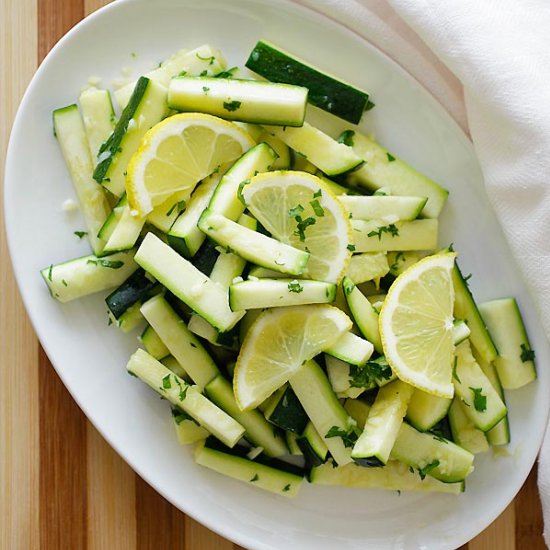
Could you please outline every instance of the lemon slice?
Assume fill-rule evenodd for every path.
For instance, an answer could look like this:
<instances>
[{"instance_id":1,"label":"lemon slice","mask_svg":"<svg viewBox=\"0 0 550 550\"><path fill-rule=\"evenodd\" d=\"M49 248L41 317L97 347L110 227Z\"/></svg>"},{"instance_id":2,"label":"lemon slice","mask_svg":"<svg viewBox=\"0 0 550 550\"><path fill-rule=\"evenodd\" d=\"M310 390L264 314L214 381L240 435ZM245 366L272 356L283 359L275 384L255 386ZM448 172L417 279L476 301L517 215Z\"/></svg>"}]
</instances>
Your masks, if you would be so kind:
<instances>
[{"instance_id":1,"label":"lemon slice","mask_svg":"<svg viewBox=\"0 0 550 550\"><path fill-rule=\"evenodd\" d=\"M277 239L296 248L309 252L310 258L308 263L307 276L313 279L334 283L338 283L343 277L351 256L350 248L352 229L347 212L335 195L321 179L311 174L304 172L280 170L256 175L242 190L243 197L249 209L265 228Z\"/></svg>"},{"instance_id":2,"label":"lemon slice","mask_svg":"<svg viewBox=\"0 0 550 550\"><path fill-rule=\"evenodd\" d=\"M399 275L390 288L381 310L379 320L380 333L385 356L392 369L400 379L428 393L449 398L453 397L452 366L454 349L453 338L453 311L454 293L451 274L454 265L455 253L446 253L429 256L421 260Z\"/></svg>"},{"instance_id":3,"label":"lemon slice","mask_svg":"<svg viewBox=\"0 0 550 550\"><path fill-rule=\"evenodd\" d=\"M177 194L181 197L189 197L196 184L224 164L235 160L256 143L244 130L234 124L214 116L196 113L182 113L168 118L151 128L144 136L137 151L130 160L127 171L126 187L129 204L138 215L143 216L173 195Z\"/></svg>"},{"instance_id":4,"label":"lemon slice","mask_svg":"<svg viewBox=\"0 0 550 550\"><path fill-rule=\"evenodd\" d=\"M299 369L302 364L333 344L353 325L347 315L337 308L327 305L305 305L264 310L248 331L238 357L234 373L234 391L237 403L242 410L248 410L256 407L286 382Z\"/></svg>"}]
</instances>

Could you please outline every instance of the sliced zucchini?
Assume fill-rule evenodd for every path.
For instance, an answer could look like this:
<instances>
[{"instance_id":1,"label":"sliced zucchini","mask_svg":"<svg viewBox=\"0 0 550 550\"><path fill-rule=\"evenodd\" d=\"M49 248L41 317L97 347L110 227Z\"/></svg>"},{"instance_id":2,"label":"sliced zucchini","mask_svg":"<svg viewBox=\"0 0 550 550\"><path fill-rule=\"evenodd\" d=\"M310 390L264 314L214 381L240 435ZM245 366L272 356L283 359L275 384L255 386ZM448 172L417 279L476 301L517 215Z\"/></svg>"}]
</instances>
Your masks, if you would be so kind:
<instances>
[{"instance_id":1,"label":"sliced zucchini","mask_svg":"<svg viewBox=\"0 0 550 550\"><path fill-rule=\"evenodd\" d=\"M351 456L358 463L365 466L381 466L387 463L405 415L409 401L413 392L413 387L403 382L397 380L380 389L367 417L362 434L354 445Z\"/></svg>"},{"instance_id":2,"label":"sliced zucchini","mask_svg":"<svg viewBox=\"0 0 550 550\"><path fill-rule=\"evenodd\" d=\"M449 411L449 422L453 438L456 443L473 454L477 454L485 452L489 450L489 445L485 433L475 426L464 411L464 405L460 399L455 398L452 402Z\"/></svg>"},{"instance_id":3,"label":"sliced zucchini","mask_svg":"<svg viewBox=\"0 0 550 550\"><path fill-rule=\"evenodd\" d=\"M323 464L328 458L329 450L324 440L316 429L313 423L309 421L301 436L296 441L305 459L307 466L311 467Z\"/></svg>"},{"instance_id":4,"label":"sliced zucchini","mask_svg":"<svg viewBox=\"0 0 550 550\"><path fill-rule=\"evenodd\" d=\"M257 127L260 129L260 133L256 139L257 143L265 142L275 151L278 156L271 166L271 169L275 170L290 169L291 159L290 148L282 141L261 128L263 127Z\"/></svg>"},{"instance_id":5,"label":"sliced zucchini","mask_svg":"<svg viewBox=\"0 0 550 550\"><path fill-rule=\"evenodd\" d=\"M313 468L310 473L309 479L311 483L321 485L334 485L358 488L383 489L397 491L409 491L436 492L452 494L461 494L464 490L464 482L445 483L430 476L423 478L416 472L405 465L395 460L390 460L383 468L367 468L354 464L336 467L329 463L324 464Z\"/></svg>"},{"instance_id":6,"label":"sliced zucchini","mask_svg":"<svg viewBox=\"0 0 550 550\"><path fill-rule=\"evenodd\" d=\"M350 332L348 332L341 337L337 342L330 347L324 350L324 352L350 364L357 365L364 365L371 356L374 350L372 343Z\"/></svg>"},{"instance_id":7,"label":"sliced zucchini","mask_svg":"<svg viewBox=\"0 0 550 550\"><path fill-rule=\"evenodd\" d=\"M305 429L308 422L307 414L290 386L286 385L279 391L275 394L264 411L264 415L269 422L287 431L302 434Z\"/></svg>"},{"instance_id":8,"label":"sliced zucchini","mask_svg":"<svg viewBox=\"0 0 550 550\"><path fill-rule=\"evenodd\" d=\"M136 262L197 313L201 315L216 328L222 332L228 331L241 319L245 312L232 312L229 307L228 297L225 289L215 283L152 233L148 233L139 248L135 258Z\"/></svg>"},{"instance_id":9,"label":"sliced zucchini","mask_svg":"<svg viewBox=\"0 0 550 550\"><path fill-rule=\"evenodd\" d=\"M224 247L229 247L241 257L258 265L293 275L300 275L305 271L309 257L309 253L300 250L242 226L223 216L206 209L199 222L199 228L209 237Z\"/></svg>"},{"instance_id":10,"label":"sliced zucchini","mask_svg":"<svg viewBox=\"0 0 550 550\"><path fill-rule=\"evenodd\" d=\"M347 399L344 403L344 408L356 422L358 429L363 430L366 420L367 420L371 405L362 399Z\"/></svg>"},{"instance_id":11,"label":"sliced zucchini","mask_svg":"<svg viewBox=\"0 0 550 550\"><path fill-rule=\"evenodd\" d=\"M87 235L94 254L101 254L105 242L97 236L103 224L111 211L103 189L92 179L93 169L93 164L83 123L76 105L71 105L64 108L58 109L53 112L54 131L58 141L74 187L76 192L87 230Z\"/></svg>"},{"instance_id":12,"label":"sliced zucchini","mask_svg":"<svg viewBox=\"0 0 550 550\"><path fill-rule=\"evenodd\" d=\"M119 197L124 193L126 172L129 160L138 147L139 143L146 132L165 117L167 113L166 98L166 88L159 84L145 77L141 77L137 83L131 97L110 137L104 142L99 151L98 162L93 174L94 179L114 195Z\"/></svg>"},{"instance_id":13,"label":"sliced zucchini","mask_svg":"<svg viewBox=\"0 0 550 550\"><path fill-rule=\"evenodd\" d=\"M127 311L129 307L139 301L143 301L149 298L157 285L156 281L152 280L147 275L144 270L140 268L134 272L116 289L105 298L108 309L115 319L119 319L123 313Z\"/></svg>"},{"instance_id":14,"label":"sliced zucchini","mask_svg":"<svg viewBox=\"0 0 550 550\"><path fill-rule=\"evenodd\" d=\"M297 442L299 435L294 432L285 432L285 437L290 456L304 456Z\"/></svg>"},{"instance_id":15,"label":"sliced zucchini","mask_svg":"<svg viewBox=\"0 0 550 550\"><path fill-rule=\"evenodd\" d=\"M319 303L333 303L336 293L336 285L331 283L300 279L260 279L239 282L229 287L229 301L231 309L235 311L253 309L261 309L271 307L278 307Z\"/></svg>"},{"instance_id":16,"label":"sliced zucchini","mask_svg":"<svg viewBox=\"0 0 550 550\"><path fill-rule=\"evenodd\" d=\"M250 149L241 156L225 174L216 188L208 206L208 210L213 213L220 214L229 219L235 221L239 219L246 207L245 203L240 194L242 187L255 175L269 170L277 158L277 153L266 143L260 143ZM200 229L203 230L200 219L198 223Z\"/></svg>"},{"instance_id":17,"label":"sliced zucchini","mask_svg":"<svg viewBox=\"0 0 550 550\"><path fill-rule=\"evenodd\" d=\"M505 298L480 304L479 309L498 351L498 356L494 362L500 382L505 389L518 389L535 380L537 376L534 362L535 354L531 347L519 308L514 298Z\"/></svg>"},{"instance_id":18,"label":"sliced zucchini","mask_svg":"<svg viewBox=\"0 0 550 550\"><path fill-rule=\"evenodd\" d=\"M418 470L422 479L428 475L447 483L462 482L473 470L474 455L461 447L448 440L432 434L419 432L403 421L390 456L412 468Z\"/></svg>"},{"instance_id":19,"label":"sliced zucchini","mask_svg":"<svg viewBox=\"0 0 550 550\"><path fill-rule=\"evenodd\" d=\"M197 423L186 413L176 407L172 407L172 416L178 441L181 445L188 445L203 440L210 435L208 431Z\"/></svg>"},{"instance_id":20,"label":"sliced zucchini","mask_svg":"<svg viewBox=\"0 0 550 550\"><path fill-rule=\"evenodd\" d=\"M109 137L113 131L115 126L116 120L110 93L108 90L99 89L91 87L84 90L79 97L79 101L84 125L90 152L94 166L101 146Z\"/></svg>"},{"instance_id":21,"label":"sliced zucchini","mask_svg":"<svg viewBox=\"0 0 550 550\"><path fill-rule=\"evenodd\" d=\"M213 379L220 374L216 365L197 338L188 330L184 322L177 314L162 295L157 295L143 304L141 310L145 318L158 335L171 354L181 365L185 365L185 369L195 384L201 389Z\"/></svg>"},{"instance_id":22,"label":"sliced zucchini","mask_svg":"<svg viewBox=\"0 0 550 550\"><path fill-rule=\"evenodd\" d=\"M179 111L208 113L229 120L236 120L260 124L271 124L285 126L301 126L304 120L308 91L305 87L252 80L246 80L205 77L194 77L185 76L171 79L168 90L168 106Z\"/></svg>"},{"instance_id":23,"label":"sliced zucchini","mask_svg":"<svg viewBox=\"0 0 550 550\"><path fill-rule=\"evenodd\" d=\"M463 319L467 324L470 330L470 334L469 338L473 347L481 356L486 362L494 362L497 356L497 350L495 346L466 281L462 274L456 262L452 273L452 278L455 296L454 307L454 317L458 319Z\"/></svg>"},{"instance_id":24,"label":"sliced zucchini","mask_svg":"<svg viewBox=\"0 0 550 550\"><path fill-rule=\"evenodd\" d=\"M385 224L378 221L372 221L356 220L352 219L353 237L353 243L355 247L355 252L374 252L420 250L433 250L437 249L438 233L438 221L434 219L428 219L390 223Z\"/></svg>"},{"instance_id":25,"label":"sliced zucchini","mask_svg":"<svg viewBox=\"0 0 550 550\"><path fill-rule=\"evenodd\" d=\"M241 411L236 402L231 384L222 376L218 375L205 386L205 394L217 405L243 426L246 430L245 437L249 442L256 446L262 447L267 456L276 457L286 454L288 451L285 441L277 432L273 430L273 426L269 424L262 414L256 410L248 411Z\"/></svg>"},{"instance_id":26,"label":"sliced zucchini","mask_svg":"<svg viewBox=\"0 0 550 550\"><path fill-rule=\"evenodd\" d=\"M311 421L323 439L335 461L340 465L351 462L351 448L356 437L354 429L354 422L342 406L334 392L326 376L318 364L311 359L303 365L289 380L291 386Z\"/></svg>"},{"instance_id":27,"label":"sliced zucchini","mask_svg":"<svg viewBox=\"0 0 550 550\"><path fill-rule=\"evenodd\" d=\"M183 256L187 258L193 257L201 247L206 237L206 235L198 228L197 224L201 215L206 208L223 174L221 170L216 173L209 176L198 185L193 192L187 204L184 212L182 212L173 224L168 232L168 243Z\"/></svg>"},{"instance_id":28,"label":"sliced zucchini","mask_svg":"<svg viewBox=\"0 0 550 550\"><path fill-rule=\"evenodd\" d=\"M367 93L316 68L292 55L271 43L261 40L255 46L246 62L246 67L271 81L306 86L309 90L308 101L312 104L343 119L355 124L359 122L363 113L367 107L369 97Z\"/></svg>"},{"instance_id":29,"label":"sliced zucchini","mask_svg":"<svg viewBox=\"0 0 550 550\"><path fill-rule=\"evenodd\" d=\"M108 224L106 229L109 233L108 239L103 249L103 254L132 249L136 243L145 224L145 218L132 215L132 211L126 201L118 213L114 213L116 222L111 226L112 220L105 222ZM117 203L113 212L119 207ZM100 232L105 228L105 223ZM125 193L122 197L126 198Z\"/></svg>"},{"instance_id":30,"label":"sliced zucchini","mask_svg":"<svg viewBox=\"0 0 550 550\"><path fill-rule=\"evenodd\" d=\"M415 389L408 405L406 416L407 421L415 428L420 431L427 431L432 428L448 414L452 399L429 394L419 389Z\"/></svg>"},{"instance_id":31,"label":"sliced zucchini","mask_svg":"<svg viewBox=\"0 0 550 550\"><path fill-rule=\"evenodd\" d=\"M422 252L416 251L389 251L387 254L387 258L389 266L389 272L391 275L396 277L424 257L430 253L427 251Z\"/></svg>"},{"instance_id":32,"label":"sliced zucchini","mask_svg":"<svg viewBox=\"0 0 550 550\"><path fill-rule=\"evenodd\" d=\"M111 312L109 312L109 319L125 334L137 328L145 320L140 310L141 304L140 300L132 305L125 311L121 314L119 318L115 319Z\"/></svg>"},{"instance_id":33,"label":"sliced zucchini","mask_svg":"<svg viewBox=\"0 0 550 550\"><path fill-rule=\"evenodd\" d=\"M453 369L453 382L456 394L465 406L465 411L476 427L485 432L495 426L507 413L507 408L498 393L475 360L468 341L464 341L455 348L455 363Z\"/></svg>"},{"instance_id":34,"label":"sliced zucchini","mask_svg":"<svg viewBox=\"0 0 550 550\"><path fill-rule=\"evenodd\" d=\"M470 336L471 332L469 327L465 321L456 318L453 322L453 340L455 345L459 344L465 340Z\"/></svg>"},{"instance_id":35,"label":"sliced zucchini","mask_svg":"<svg viewBox=\"0 0 550 550\"><path fill-rule=\"evenodd\" d=\"M389 268L387 256L384 252L376 252L372 253L353 254L348 265L346 274L356 285L364 282L373 280L378 281L389 272Z\"/></svg>"},{"instance_id":36,"label":"sliced zucchini","mask_svg":"<svg viewBox=\"0 0 550 550\"><path fill-rule=\"evenodd\" d=\"M383 353L383 351L378 322L378 313L374 308L366 296L365 297L349 277L344 277L342 284L346 301L354 320L364 337L371 342L378 353Z\"/></svg>"},{"instance_id":37,"label":"sliced zucchini","mask_svg":"<svg viewBox=\"0 0 550 550\"><path fill-rule=\"evenodd\" d=\"M345 208L351 215L353 219L368 220L378 220L383 219L388 216L394 216L400 221L410 221L417 218L427 202L427 198L423 197L394 196L382 195L363 196L357 195L353 196L347 195L342 195L340 199Z\"/></svg>"},{"instance_id":38,"label":"sliced zucchini","mask_svg":"<svg viewBox=\"0 0 550 550\"><path fill-rule=\"evenodd\" d=\"M362 186L371 191L375 191L381 188L385 188L390 191L392 195L405 196L414 196L427 198L427 201L421 212L421 217L437 218L442 210L448 198L448 191L426 176L421 174L400 159L390 153L374 141L355 131L351 139L351 146L353 150L365 163L361 168L349 174L348 181L352 184Z\"/></svg>"},{"instance_id":39,"label":"sliced zucchini","mask_svg":"<svg viewBox=\"0 0 550 550\"><path fill-rule=\"evenodd\" d=\"M355 154L351 148L337 141L305 121L303 126L297 128L273 126L263 126L267 131L282 141L288 146L307 158L311 163L328 175L337 175L355 169L363 162L361 158Z\"/></svg>"},{"instance_id":40,"label":"sliced zucchini","mask_svg":"<svg viewBox=\"0 0 550 550\"><path fill-rule=\"evenodd\" d=\"M170 355L170 352L166 346L158 335L154 330L152 326L148 325L145 329L139 338L140 342L144 345L146 351L152 356L159 361Z\"/></svg>"},{"instance_id":41,"label":"sliced zucchini","mask_svg":"<svg viewBox=\"0 0 550 550\"><path fill-rule=\"evenodd\" d=\"M296 473L276 468L245 457L225 452L218 448L212 448L203 443L199 443L196 449L194 457L197 464L201 465L231 478L246 482L251 485L290 498L295 497L304 478Z\"/></svg>"},{"instance_id":42,"label":"sliced zucchini","mask_svg":"<svg viewBox=\"0 0 550 550\"><path fill-rule=\"evenodd\" d=\"M63 303L121 285L139 267L134 261L135 249L127 252L122 252L103 258L99 258L93 255L85 256L47 267L41 270L41 274L53 297Z\"/></svg>"},{"instance_id":43,"label":"sliced zucchini","mask_svg":"<svg viewBox=\"0 0 550 550\"><path fill-rule=\"evenodd\" d=\"M145 76L167 88L172 78L182 74L187 74L191 76L198 75L214 75L226 69L226 62L223 56L219 50L206 44L192 50L182 49L177 52L162 62L159 67L147 73ZM128 103L135 88L137 82L132 82L115 91L114 95L121 108L124 109Z\"/></svg>"},{"instance_id":44,"label":"sliced zucchini","mask_svg":"<svg viewBox=\"0 0 550 550\"><path fill-rule=\"evenodd\" d=\"M180 408L226 445L232 448L241 438L245 432L244 427L211 402L198 391L196 386L191 386L143 350L138 349L130 358L127 366L127 370L138 377L174 405Z\"/></svg>"}]
</instances>

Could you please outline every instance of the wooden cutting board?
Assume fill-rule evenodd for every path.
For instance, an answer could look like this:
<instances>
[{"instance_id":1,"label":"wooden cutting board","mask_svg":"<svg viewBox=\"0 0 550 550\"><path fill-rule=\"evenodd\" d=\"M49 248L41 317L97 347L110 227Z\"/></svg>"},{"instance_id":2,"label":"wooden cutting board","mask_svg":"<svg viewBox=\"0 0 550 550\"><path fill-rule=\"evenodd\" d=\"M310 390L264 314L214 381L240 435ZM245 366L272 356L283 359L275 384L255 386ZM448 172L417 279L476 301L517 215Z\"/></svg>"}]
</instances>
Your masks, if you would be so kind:
<instances>
[{"instance_id":1,"label":"wooden cutting board","mask_svg":"<svg viewBox=\"0 0 550 550\"><path fill-rule=\"evenodd\" d=\"M109 446L87 420L60 381L36 339L25 312L13 278L2 223L0 231L0 550L73 550L134 549L231 550L241 548L205 528L173 507L144 482ZM82 18L105 4L108 0L0 0L0 102L0 161L3 171L6 149L12 121L21 97L37 66L58 39ZM545 548L542 536L542 517L534 470L516 499L488 529L464 547L470 550L536 550Z\"/></svg>"}]
</instances>

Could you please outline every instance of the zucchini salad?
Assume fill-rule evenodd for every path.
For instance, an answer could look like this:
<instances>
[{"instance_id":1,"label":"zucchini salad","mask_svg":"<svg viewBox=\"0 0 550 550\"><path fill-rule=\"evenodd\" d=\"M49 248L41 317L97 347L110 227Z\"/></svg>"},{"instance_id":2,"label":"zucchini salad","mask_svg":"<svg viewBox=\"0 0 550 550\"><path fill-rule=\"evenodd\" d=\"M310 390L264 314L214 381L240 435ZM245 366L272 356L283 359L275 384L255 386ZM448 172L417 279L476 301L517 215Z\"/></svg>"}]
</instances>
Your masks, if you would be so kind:
<instances>
[{"instance_id":1,"label":"zucchini salad","mask_svg":"<svg viewBox=\"0 0 550 550\"><path fill-rule=\"evenodd\" d=\"M142 326L138 350L128 359L127 370L168 402L167 416L181 445L194 445L194 459L199 465L284 497L295 497L303 483L406 491L463 492L477 454L511 442L504 390L518 389L536 379L534 357L515 298L511 297L476 304L451 247L438 243L438 219L449 193L358 129L363 113L375 107L368 94L266 41L257 42L242 68L228 67L222 53L209 45L177 52L150 72L114 92L115 111L109 90L90 87L81 93L78 103L53 111L54 131L77 195L86 228L76 235L89 240L92 254L45 267L40 273L54 298L62 303L98 292L105 298L110 324L126 333ZM309 104L351 125L339 136L329 135L304 120Z\"/></svg>"}]
</instances>

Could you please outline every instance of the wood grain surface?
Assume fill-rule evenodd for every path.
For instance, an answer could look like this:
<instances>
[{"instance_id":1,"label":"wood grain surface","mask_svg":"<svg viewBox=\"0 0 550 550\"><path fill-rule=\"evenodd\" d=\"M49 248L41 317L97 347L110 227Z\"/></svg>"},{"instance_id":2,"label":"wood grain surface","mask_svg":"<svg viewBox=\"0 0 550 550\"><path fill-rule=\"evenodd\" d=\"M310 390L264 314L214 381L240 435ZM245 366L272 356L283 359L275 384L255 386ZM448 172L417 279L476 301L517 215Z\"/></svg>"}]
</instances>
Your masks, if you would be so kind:
<instances>
[{"instance_id":1,"label":"wood grain surface","mask_svg":"<svg viewBox=\"0 0 550 550\"><path fill-rule=\"evenodd\" d=\"M132 471L102 438L76 405L60 381L38 342L26 315L13 278L2 221L0 225L0 498L0 550L80 550L150 550L236 550L240 548L205 528L173 507ZM104 0L0 0L0 65L2 72L0 83L0 168L3 175L6 150L12 121L21 97L37 66L58 39L81 19L108 2ZM534 470L516 499L488 529L462 548L470 550L536 550L545 548L542 536L542 517Z\"/></svg>"}]
</instances>

